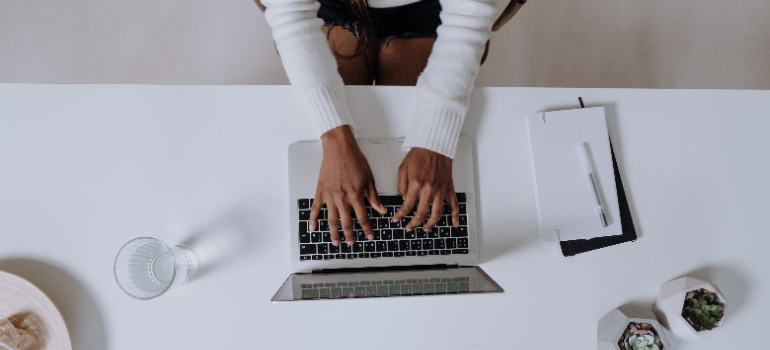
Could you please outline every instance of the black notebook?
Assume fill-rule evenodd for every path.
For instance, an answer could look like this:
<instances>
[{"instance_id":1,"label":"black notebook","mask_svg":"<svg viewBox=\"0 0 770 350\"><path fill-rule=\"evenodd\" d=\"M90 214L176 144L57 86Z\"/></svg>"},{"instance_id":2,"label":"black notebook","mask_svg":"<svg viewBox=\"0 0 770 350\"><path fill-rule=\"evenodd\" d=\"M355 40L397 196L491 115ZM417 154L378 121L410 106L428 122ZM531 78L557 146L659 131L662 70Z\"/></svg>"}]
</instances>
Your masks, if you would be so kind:
<instances>
[{"instance_id":1,"label":"black notebook","mask_svg":"<svg viewBox=\"0 0 770 350\"><path fill-rule=\"evenodd\" d=\"M622 234L619 235L567 241L561 241L560 244L564 257L571 256L590 251L603 248L622 243L635 241L637 237L627 198L624 190L612 144L610 143L610 147L612 158L618 201L622 230Z\"/></svg>"}]
</instances>

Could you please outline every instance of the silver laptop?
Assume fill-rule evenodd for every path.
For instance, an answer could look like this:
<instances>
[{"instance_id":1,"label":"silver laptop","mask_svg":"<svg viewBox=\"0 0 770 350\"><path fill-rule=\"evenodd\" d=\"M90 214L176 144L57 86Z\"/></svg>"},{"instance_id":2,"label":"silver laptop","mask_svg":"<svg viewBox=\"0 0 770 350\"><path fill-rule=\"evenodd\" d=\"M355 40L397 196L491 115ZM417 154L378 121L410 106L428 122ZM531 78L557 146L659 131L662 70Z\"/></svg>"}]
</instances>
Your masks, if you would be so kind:
<instances>
[{"instance_id":1,"label":"silver laptop","mask_svg":"<svg viewBox=\"0 0 770 350\"><path fill-rule=\"evenodd\" d=\"M382 215L369 207L370 219L374 225L375 237L373 241L367 240L356 218L354 223L357 240L353 246L347 245L341 232L342 243L337 247L332 246L329 225L338 223L329 223L324 209L320 215L316 231L308 231L308 221L322 160L322 148L320 142L298 142L289 146L290 232L291 266L295 273L290 276L272 299L273 301L310 300L357 297L404 296L465 293L503 292L502 288L474 264L478 262L478 251L476 223L476 202L472 144L468 137L460 137L453 165L453 178L460 208L459 228L454 228L448 206L443 207L441 221L429 232L420 228L407 232L403 227L412 218L408 216L401 222L391 223L391 216L401 207L402 199L397 190L398 168L406 153L402 140L374 141L359 141L359 146L369 162L381 200L388 210L388 214Z\"/></svg>"}]
</instances>

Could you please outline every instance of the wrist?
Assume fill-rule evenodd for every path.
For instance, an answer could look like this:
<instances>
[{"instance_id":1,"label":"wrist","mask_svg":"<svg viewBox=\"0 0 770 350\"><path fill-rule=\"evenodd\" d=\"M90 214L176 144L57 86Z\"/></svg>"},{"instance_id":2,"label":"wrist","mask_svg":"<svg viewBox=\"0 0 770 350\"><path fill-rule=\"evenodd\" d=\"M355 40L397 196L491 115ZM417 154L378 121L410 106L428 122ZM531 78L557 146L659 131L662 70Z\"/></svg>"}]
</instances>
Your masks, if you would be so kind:
<instances>
[{"instance_id":1,"label":"wrist","mask_svg":"<svg viewBox=\"0 0 770 350\"><path fill-rule=\"evenodd\" d=\"M342 125L326 132L320 137L324 151L331 149L336 149L340 147L348 148L349 147L358 147L355 138L349 125Z\"/></svg>"}]
</instances>

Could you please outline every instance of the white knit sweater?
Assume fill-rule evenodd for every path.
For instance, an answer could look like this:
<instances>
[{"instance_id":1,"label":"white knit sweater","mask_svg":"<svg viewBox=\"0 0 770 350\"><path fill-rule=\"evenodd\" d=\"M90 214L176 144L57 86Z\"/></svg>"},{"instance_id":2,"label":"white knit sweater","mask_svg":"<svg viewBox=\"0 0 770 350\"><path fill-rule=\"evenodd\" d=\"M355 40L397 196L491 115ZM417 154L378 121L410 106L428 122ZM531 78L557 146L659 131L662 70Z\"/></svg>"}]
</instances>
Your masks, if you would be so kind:
<instances>
[{"instance_id":1,"label":"white knit sweater","mask_svg":"<svg viewBox=\"0 0 770 350\"><path fill-rule=\"evenodd\" d=\"M489 38L496 11L496 0L441 0L442 10L440 17L442 23L437 30L438 35L425 69L418 80L416 101L412 118L412 129L405 139L404 148L421 147L454 158L459 134L470 103L470 97L478 71L485 44ZM322 32L323 20L316 16L320 5L316 0L262 0L266 8L266 18L273 31L274 38L289 80L300 92L312 117L318 135L342 125L353 125L342 80L337 70L337 64L328 46L326 37ZM415 0L369 0L370 7L393 7L415 2Z\"/></svg>"}]
</instances>

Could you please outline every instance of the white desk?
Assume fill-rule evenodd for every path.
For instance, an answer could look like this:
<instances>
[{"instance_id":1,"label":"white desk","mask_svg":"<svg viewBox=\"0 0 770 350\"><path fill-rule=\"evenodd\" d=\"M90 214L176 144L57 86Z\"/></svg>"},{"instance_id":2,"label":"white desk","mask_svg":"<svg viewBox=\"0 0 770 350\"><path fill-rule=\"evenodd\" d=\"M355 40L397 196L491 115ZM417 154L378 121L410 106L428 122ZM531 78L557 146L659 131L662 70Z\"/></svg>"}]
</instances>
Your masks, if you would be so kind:
<instances>
[{"instance_id":1,"label":"white desk","mask_svg":"<svg viewBox=\"0 0 770 350\"><path fill-rule=\"evenodd\" d=\"M289 349L310 348L573 349L595 349L597 320L611 309L627 303L651 305L661 283L687 273L716 283L730 303L723 331L704 343L676 342L676 349L745 349L765 343L770 283L767 216L770 211L770 91L478 88L463 133L476 139L482 268L506 290L501 294L308 302L269 303L271 297L289 274L287 145L316 137L288 86L188 86L0 85L0 268L24 276L49 294L65 316L76 349ZM562 257L557 244L539 243L524 116L537 111L578 107L578 95L590 106L606 106L613 140L640 240L570 258ZM112 274L113 259L120 246L134 237L152 236L174 245L196 234L211 238L212 230L223 225L238 244L232 258L201 274L194 283L152 301L135 301L118 289ZM351 87L349 93L361 138L387 138L405 136L414 95L411 88Z\"/></svg>"}]
</instances>

